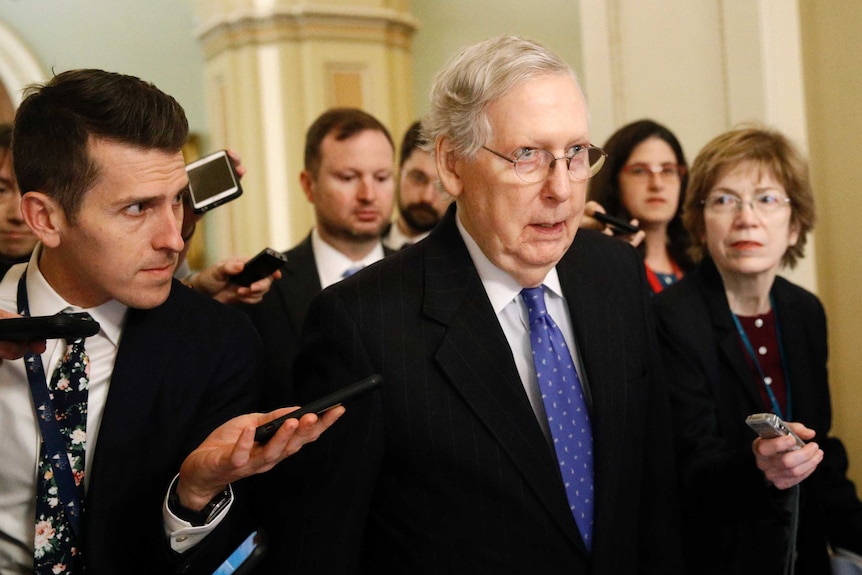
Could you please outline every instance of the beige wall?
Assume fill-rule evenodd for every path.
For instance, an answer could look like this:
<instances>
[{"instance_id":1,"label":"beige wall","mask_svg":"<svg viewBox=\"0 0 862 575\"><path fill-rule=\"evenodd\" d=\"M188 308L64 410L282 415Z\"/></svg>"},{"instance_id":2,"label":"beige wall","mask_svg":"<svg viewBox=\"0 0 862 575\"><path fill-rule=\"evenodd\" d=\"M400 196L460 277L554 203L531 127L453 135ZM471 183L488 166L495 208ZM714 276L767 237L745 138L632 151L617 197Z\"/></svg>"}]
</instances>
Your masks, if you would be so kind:
<instances>
[{"instance_id":1,"label":"beige wall","mask_svg":"<svg viewBox=\"0 0 862 575\"><path fill-rule=\"evenodd\" d=\"M856 0L834 0L825 11L824 2L817 0L800 0L811 165L818 211L817 267L821 296L829 318L831 359L830 366L834 416L834 430L846 443L850 456L850 472L858 486L862 485L862 383L862 355L858 346L862 343L862 298L859 293L862 282L862 253L860 249L859 223L862 212L862 196L858 188L862 178L860 151L862 136L862 38L859 31L862 20L862 3Z\"/></svg>"},{"instance_id":2,"label":"beige wall","mask_svg":"<svg viewBox=\"0 0 862 575\"><path fill-rule=\"evenodd\" d=\"M415 114L409 48L415 21L406 11L405 3L394 0L368 0L357 2L276 0L264 3L254 0L194 1L198 35L206 60L206 92L212 149L230 147L243 151L243 163L250 169L242 184L246 191L242 202L233 202L207 216L204 222L210 262L231 255L251 256L265 246L285 251L307 234L313 224L313 211L298 182L303 166L303 146L307 127L326 109L336 106L355 106L372 113L397 134L406 129Z\"/></svg>"}]
</instances>

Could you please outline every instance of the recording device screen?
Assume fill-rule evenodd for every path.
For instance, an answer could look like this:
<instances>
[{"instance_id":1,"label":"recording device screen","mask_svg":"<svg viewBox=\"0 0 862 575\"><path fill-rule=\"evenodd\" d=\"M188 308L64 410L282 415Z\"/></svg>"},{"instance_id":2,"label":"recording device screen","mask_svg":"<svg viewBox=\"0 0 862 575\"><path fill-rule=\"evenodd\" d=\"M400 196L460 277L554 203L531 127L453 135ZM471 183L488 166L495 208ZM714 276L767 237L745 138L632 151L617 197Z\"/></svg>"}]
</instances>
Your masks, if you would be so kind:
<instances>
[{"instance_id":1,"label":"recording device screen","mask_svg":"<svg viewBox=\"0 0 862 575\"><path fill-rule=\"evenodd\" d=\"M255 530L245 539L217 569L212 575L239 575L249 573L252 567L256 565L262 555L264 547L261 534Z\"/></svg>"},{"instance_id":2,"label":"recording device screen","mask_svg":"<svg viewBox=\"0 0 862 575\"><path fill-rule=\"evenodd\" d=\"M234 199L243 193L240 184L232 165L230 158L225 151L219 151L189 164L186 168L189 179L189 188L192 205L195 213L203 213L217 206Z\"/></svg>"}]
</instances>

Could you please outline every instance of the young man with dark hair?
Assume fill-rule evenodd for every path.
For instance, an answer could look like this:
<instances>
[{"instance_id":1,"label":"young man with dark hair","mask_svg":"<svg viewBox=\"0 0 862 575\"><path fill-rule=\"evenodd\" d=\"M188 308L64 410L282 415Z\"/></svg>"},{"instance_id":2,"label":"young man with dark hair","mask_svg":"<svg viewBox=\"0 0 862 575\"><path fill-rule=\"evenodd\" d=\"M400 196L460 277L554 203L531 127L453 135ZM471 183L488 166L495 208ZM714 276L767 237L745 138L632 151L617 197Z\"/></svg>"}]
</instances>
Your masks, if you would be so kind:
<instances>
[{"instance_id":1,"label":"young man with dark hair","mask_svg":"<svg viewBox=\"0 0 862 575\"><path fill-rule=\"evenodd\" d=\"M172 277L183 242L180 232L183 200L188 184L181 150L189 131L184 111L173 98L138 78L96 70L75 70L59 74L44 85L30 88L17 112L13 142L15 172L23 193L22 216L39 241L28 263L12 267L0 283L0 315L51 315L67 311L86 312L101 325L98 334L61 345L57 339L18 345L0 342L0 418L4 423L4 441L0 442L0 572L104 575L184 572L209 573L248 532L248 499L240 479L264 471L318 436L341 412L286 424L267 445L253 443L254 428L281 413L241 415L256 410L259 384L260 345L252 326L241 313L184 287Z\"/></svg>"}]
</instances>

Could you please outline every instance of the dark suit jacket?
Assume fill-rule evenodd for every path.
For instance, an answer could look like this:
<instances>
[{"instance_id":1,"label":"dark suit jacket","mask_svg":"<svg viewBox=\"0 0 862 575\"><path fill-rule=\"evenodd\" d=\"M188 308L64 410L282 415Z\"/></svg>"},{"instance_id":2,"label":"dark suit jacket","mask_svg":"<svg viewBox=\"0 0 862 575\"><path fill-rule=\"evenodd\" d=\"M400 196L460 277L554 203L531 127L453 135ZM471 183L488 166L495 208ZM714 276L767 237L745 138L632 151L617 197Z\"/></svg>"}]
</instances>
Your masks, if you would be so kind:
<instances>
[{"instance_id":1,"label":"dark suit jacket","mask_svg":"<svg viewBox=\"0 0 862 575\"><path fill-rule=\"evenodd\" d=\"M239 306L251 318L264 343L265 351L265 384L262 394L261 410L266 411L294 404L292 377L292 370L299 344L299 336L312 299L322 290L310 235L286 253L287 263L281 268L282 278L274 281L269 291L258 304ZM389 255L392 251L384 247L384 254Z\"/></svg>"},{"instance_id":2,"label":"dark suit jacket","mask_svg":"<svg viewBox=\"0 0 862 575\"><path fill-rule=\"evenodd\" d=\"M750 445L756 436L743 422L751 413L771 411L758 394L758 380L750 371L729 308L720 275L709 258L695 270L654 298L663 359L672 389L672 408L682 489L685 548L692 573L781 573L788 519L785 506L787 494L767 486L762 473L756 467ZM846 453L838 439L828 438L832 418L827 373L827 336L824 309L814 295L778 276L771 290L785 357L793 404L791 418L817 430L816 440L826 455L816 472L802 483L802 508L798 541L799 559L796 575L828 573L826 542L862 553L862 507L845 475L847 463Z\"/></svg>"},{"instance_id":3,"label":"dark suit jacket","mask_svg":"<svg viewBox=\"0 0 862 575\"><path fill-rule=\"evenodd\" d=\"M304 401L374 373L383 375L383 390L349 403L347 414L314 445L293 462L276 468L287 488L271 497L273 516L278 517L268 573L537 573L596 574L676 573L678 554L667 398L657 374L657 355L642 262L628 245L588 231L580 231L571 250L557 266L592 393L597 478L593 555L586 551L569 510L557 463L532 411L501 328L457 228L453 206L430 237L323 291L314 301L306 321L295 371L298 394Z\"/></svg>"},{"instance_id":4,"label":"dark suit jacket","mask_svg":"<svg viewBox=\"0 0 862 575\"><path fill-rule=\"evenodd\" d=\"M257 304L240 306L249 316L263 341L265 350L264 387L261 400L261 410L266 411L294 404L291 373L298 346L299 335L312 299L322 290L312 248L310 233L302 242L286 252L287 262L281 269L282 278L275 280L262 301Z\"/></svg>"},{"instance_id":5,"label":"dark suit jacket","mask_svg":"<svg viewBox=\"0 0 862 575\"><path fill-rule=\"evenodd\" d=\"M118 352L94 456L85 504L85 557L88 575L146 574L169 573L193 565L189 572L210 573L228 554L230 545L243 535L243 513L249 502L240 485L235 491L236 499L225 523L221 525L194 550L177 558L165 542L161 507L170 482L186 456L218 425L237 415L255 410L259 381L260 343L246 316L175 282L167 302L151 310L129 310Z\"/></svg>"}]
</instances>

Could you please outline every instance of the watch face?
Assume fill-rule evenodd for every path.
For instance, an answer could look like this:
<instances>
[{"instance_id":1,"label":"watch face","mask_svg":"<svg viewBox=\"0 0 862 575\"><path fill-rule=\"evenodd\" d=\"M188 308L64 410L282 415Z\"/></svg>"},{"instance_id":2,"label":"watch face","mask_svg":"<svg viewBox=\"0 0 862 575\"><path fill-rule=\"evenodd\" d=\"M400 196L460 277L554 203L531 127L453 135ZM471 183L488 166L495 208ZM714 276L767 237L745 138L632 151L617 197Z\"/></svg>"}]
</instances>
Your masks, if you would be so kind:
<instances>
[{"instance_id":1,"label":"watch face","mask_svg":"<svg viewBox=\"0 0 862 575\"><path fill-rule=\"evenodd\" d=\"M222 511L228 507L232 500L232 495L229 487L209 502L201 512L202 514L206 514L204 525L211 523Z\"/></svg>"}]
</instances>

